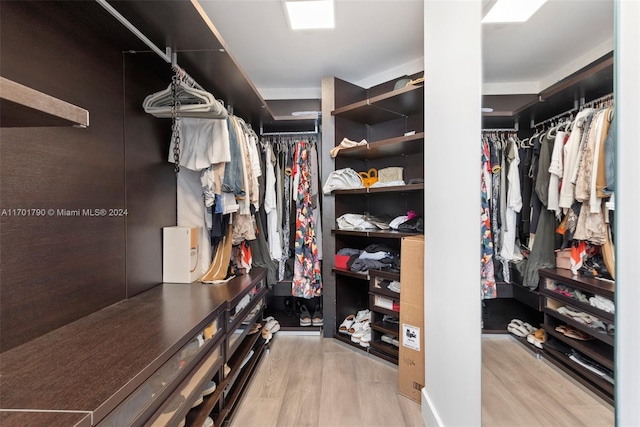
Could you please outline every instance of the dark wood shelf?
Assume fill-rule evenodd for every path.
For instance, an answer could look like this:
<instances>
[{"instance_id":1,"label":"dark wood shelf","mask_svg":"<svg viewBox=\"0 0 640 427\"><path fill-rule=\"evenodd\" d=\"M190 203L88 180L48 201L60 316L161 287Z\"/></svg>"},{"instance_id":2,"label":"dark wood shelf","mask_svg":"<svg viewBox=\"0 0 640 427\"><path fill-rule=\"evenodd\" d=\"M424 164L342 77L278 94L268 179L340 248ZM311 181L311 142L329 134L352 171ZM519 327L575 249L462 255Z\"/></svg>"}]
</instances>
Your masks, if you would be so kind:
<instances>
[{"instance_id":1,"label":"dark wood shelf","mask_svg":"<svg viewBox=\"0 0 640 427\"><path fill-rule=\"evenodd\" d=\"M369 291L372 293L386 297L394 299L399 301L400 295L400 293L398 293L382 288L375 287L370 283Z\"/></svg>"},{"instance_id":2,"label":"dark wood shelf","mask_svg":"<svg viewBox=\"0 0 640 427\"><path fill-rule=\"evenodd\" d=\"M376 96L354 103L336 109L330 113L334 116L343 118L360 123L369 124L375 124L418 113L423 110L424 102L424 90L423 85L412 85Z\"/></svg>"},{"instance_id":3,"label":"dark wood shelf","mask_svg":"<svg viewBox=\"0 0 640 427\"><path fill-rule=\"evenodd\" d=\"M383 270L375 270L371 269L373 270L369 270L369 275L373 277L377 277L393 281L400 281L400 273L396 273Z\"/></svg>"},{"instance_id":4,"label":"dark wood shelf","mask_svg":"<svg viewBox=\"0 0 640 427\"><path fill-rule=\"evenodd\" d=\"M29 426L62 426L85 427L92 427L91 413L49 412L32 412L32 410L18 411L4 411L0 410L0 425L5 426L18 426L22 427Z\"/></svg>"},{"instance_id":5,"label":"dark wood shelf","mask_svg":"<svg viewBox=\"0 0 640 427\"><path fill-rule=\"evenodd\" d=\"M377 322L371 323L371 329L387 334L393 335L397 337L399 336L399 324L396 324L388 322L381 321Z\"/></svg>"},{"instance_id":6,"label":"dark wood shelf","mask_svg":"<svg viewBox=\"0 0 640 427\"><path fill-rule=\"evenodd\" d=\"M351 277L367 281L371 279L370 278L369 274L360 272L353 271L346 269L335 267L333 267L331 271L339 275Z\"/></svg>"},{"instance_id":7,"label":"dark wood shelf","mask_svg":"<svg viewBox=\"0 0 640 427\"><path fill-rule=\"evenodd\" d=\"M89 112L82 108L0 76L0 119L1 127L35 127L58 126L68 126L85 127L89 126Z\"/></svg>"},{"instance_id":8,"label":"dark wood shelf","mask_svg":"<svg viewBox=\"0 0 640 427\"><path fill-rule=\"evenodd\" d=\"M230 419L237 405L241 399L243 391L248 387L252 374L257 366L259 361L263 355L265 346L264 344L255 349L253 355L241 370L225 399L225 405L220 414L219 419L222 420ZM244 358L238 361L242 363ZM193 425L203 425L197 423Z\"/></svg>"},{"instance_id":9,"label":"dark wood shelf","mask_svg":"<svg viewBox=\"0 0 640 427\"><path fill-rule=\"evenodd\" d=\"M545 307L544 312L549 315L559 320L564 323L582 331L593 337L597 340L601 341L612 346L614 345L614 336L610 335L605 332L601 332L594 329L585 324L581 323L550 308Z\"/></svg>"},{"instance_id":10,"label":"dark wood shelf","mask_svg":"<svg viewBox=\"0 0 640 427\"><path fill-rule=\"evenodd\" d=\"M380 358L389 362L397 365L398 363L398 357L395 357L376 348L370 345L369 350L369 354Z\"/></svg>"},{"instance_id":11,"label":"dark wood shelf","mask_svg":"<svg viewBox=\"0 0 640 427\"><path fill-rule=\"evenodd\" d=\"M544 352L546 359L562 369L566 373L600 397L611 405L614 405L614 385L605 380L573 361L567 356L560 352L549 348L545 348Z\"/></svg>"},{"instance_id":12,"label":"dark wood shelf","mask_svg":"<svg viewBox=\"0 0 640 427\"><path fill-rule=\"evenodd\" d=\"M350 335L342 334L336 332L333 337L338 340L366 352L367 348L360 346L359 344L352 341Z\"/></svg>"},{"instance_id":13,"label":"dark wood shelf","mask_svg":"<svg viewBox=\"0 0 640 427\"><path fill-rule=\"evenodd\" d=\"M419 132L413 135L402 136L371 142L365 145L342 149L338 153L336 157L361 160L368 160L416 154L424 151L424 132Z\"/></svg>"},{"instance_id":14,"label":"dark wood shelf","mask_svg":"<svg viewBox=\"0 0 640 427\"><path fill-rule=\"evenodd\" d=\"M379 187L369 188L365 188L345 190L337 190L332 193L335 195L344 195L359 194L382 193L400 193L409 192L424 191L424 183L414 184L398 186Z\"/></svg>"},{"instance_id":15,"label":"dark wood shelf","mask_svg":"<svg viewBox=\"0 0 640 427\"><path fill-rule=\"evenodd\" d=\"M561 301L579 310L593 315L611 323L615 322L615 317L614 313L610 313L600 309L596 307L578 300L574 298L568 297L564 295L549 289L543 287L542 294L557 301Z\"/></svg>"},{"instance_id":16,"label":"dark wood shelf","mask_svg":"<svg viewBox=\"0 0 640 427\"><path fill-rule=\"evenodd\" d=\"M348 230L332 229L331 233L335 235L349 235L366 237L400 239L404 237L419 235L422 235L422 233L411 233L403 232L392 230Z\"/></svg>"},{"instance_id":17,"label":"dark wood shelf","mask_svg":"<svg viewBox=\"0 0 640 427\"><path fill-rule=\"evenodd\" d=\"M190 412L197 411L206 411L208 415L215 402L210 399L206 399L211 403L205 406L204 398L202 403L195 408L190 407L201 395L204 388L220 369L223 363L224 355L224 350L220 343L213 347L209 352L189 374L170 398L168 398L160 409L144 425L148 427L155 425L164 424L168 425L176 423L185 418ZM131 425L137 425L149 417L142 416L132 422ZM175 410L167 409L176 404L179 407ZM210 358L217 353L215 361ZM123 420L110 420L114 422ZM184 403L180 406L181 399ZM177 404L173 401L177 400ZM206 396L209 398L213 396Z\"/></svg>"},{"instance_id":18,"label":"dark wood shelf","mask_svg":"<svg viewBox=\"0 0 640 427\"><path fill-rule=\"evenodd\" d=\"M288 331L311 332L320 332L323 326L300 326L300 318L294 314L288 317L283 309L274 308L270 303L264 311L264 317L272 316L280 323L280 331ZM313 307L308 307L312 315L313 313Z\"/></svg>"},{"instance_id":19,"label":"dark wood shelf","mask_svg":"<svg viewBox=\"0 0 640 427\"><path fill-rule=\"evenodd\" d=\"M370 344L372 347L378 350L388 354L392 356L397 360L399 356L399 351L398 347L395 347L394 345L383 342L379 340L372 340Z\"/></svg>"},{"instance_id":20,"label":"dark wood shelf","mask_svg":"<svg viewBox=\"0 0 640 427\"><path fill-rule=\"evenodd\" d=\"M542 325L548 335L562 342L606 367L613 370L614 368L614 348L595 340L585 341L576 340L566 336L559 332L555 331L555 326L546 323Z\"/></svg>"},{"instance_id":21,"label":"dark wood shelf","mask_svg":"<svg viewBox=\"0 0 640 427\"><path fill-rule=\"evenodd\" d=\"M369 292L370 299L369 306L369 310L379 313L385 314L399 318L400 312L389 309L376 305L375 304L375 297L377 294ZM398 296L394 298L389 299L393 299L399 303L399 293Z\"/></svg>"},{"instance_id":22,"label":"dark wood shelf","mask_svg":"<svg viewBox=\"0 0 640 427\"><path fill-rule=\"evenodd\" d=\"M580 290L584 290L590 293L598 295L614 300L615 283L603 280L582 276L574 276L570 270L560 269L540 269L539 273L541 277L549 278Z\"/></svg>"}]
</instances>

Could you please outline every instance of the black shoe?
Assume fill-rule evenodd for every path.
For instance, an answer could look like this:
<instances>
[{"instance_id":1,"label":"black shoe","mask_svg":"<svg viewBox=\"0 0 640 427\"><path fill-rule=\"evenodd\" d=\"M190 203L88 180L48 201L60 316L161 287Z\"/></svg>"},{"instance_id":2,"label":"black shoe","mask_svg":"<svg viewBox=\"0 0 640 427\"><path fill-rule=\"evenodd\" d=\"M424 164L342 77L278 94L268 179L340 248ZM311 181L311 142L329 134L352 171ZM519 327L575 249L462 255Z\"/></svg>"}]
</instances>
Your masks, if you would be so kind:
<instances>
[{"instance_id":1,"label":"black shoe","mask_svg":"<svg viewBox=\"0 0 640 427\"><path fill-rule=\"evenodd\" d=\"M295 316L299 318L301 314L302 309L302 305L303 305L300 300L296 298L294 301L295 301Z\"/></svg>"},{"instance_id":2,"label":"black shoe","mask_svg":"<svg viewBox=\"0 0 640 427\"><path fill-rule=\"evenodd\" d=\"M286 297L284 301L284 307L285 315L289 317L293 316L294 311L293 304L293 298L291 297Z\"/></svg>"}]
</instances>

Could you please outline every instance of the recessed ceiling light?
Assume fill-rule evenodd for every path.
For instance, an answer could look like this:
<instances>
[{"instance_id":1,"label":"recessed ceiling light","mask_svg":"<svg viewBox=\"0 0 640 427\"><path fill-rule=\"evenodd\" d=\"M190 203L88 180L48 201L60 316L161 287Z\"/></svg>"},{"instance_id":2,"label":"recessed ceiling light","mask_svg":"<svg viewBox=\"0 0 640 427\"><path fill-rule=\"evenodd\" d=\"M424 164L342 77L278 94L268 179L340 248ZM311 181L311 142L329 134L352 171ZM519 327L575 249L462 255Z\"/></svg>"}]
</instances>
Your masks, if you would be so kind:
<instances>
[{"instance_id":1,"label":"recessed ceiling light","mask_svg":"<svg viewBox=\"0 0 640 427\"><path fill-rule=\"evenodd\" d=\"M297 0L295 1L285 1L285 7L291 29L295 30L302 29L323 29L335 27L334 12L334 7L333 0Z\"/></svg>"},{"instance_id":2,"label":"recessed ceiling light","mask_svg":"<svg viewBox=\"0 0 640 427\"><path fill-rule=\"evenodd\" d=\"M548 0L497 0L493 6L482 20L482 23L520 22L525 22Z\"/></svg>"},{"instance_id":3,"label":"recessed ceiling light","mask_svg":"<svg viewBox=\"0 0 640 427\"><path fill-rule=\"evenodd\" d=\"M494 111L494 109L490 107L482 107L481 110L481 112L485 113L489 113Z\"/></svg>"}]
</instances>

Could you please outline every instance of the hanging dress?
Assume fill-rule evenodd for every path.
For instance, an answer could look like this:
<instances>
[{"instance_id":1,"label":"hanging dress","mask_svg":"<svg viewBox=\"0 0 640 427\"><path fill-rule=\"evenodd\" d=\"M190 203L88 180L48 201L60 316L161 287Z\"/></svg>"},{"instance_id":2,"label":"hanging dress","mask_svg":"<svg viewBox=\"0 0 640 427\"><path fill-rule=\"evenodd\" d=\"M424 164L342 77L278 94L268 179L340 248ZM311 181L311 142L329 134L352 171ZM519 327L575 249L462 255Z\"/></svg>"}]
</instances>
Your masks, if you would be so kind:
<instances>
[{"instance_id":1,"label":"hanging dress","mask_svg":"<svg viewBox=\"0 0 640 427\"><path fill-rule=\"evenodd\" d=\"M488 142L483 139L481 152L482 156L481 179L481 219L480 223L481 231L481 293L483 299L489 299L497 297L493 258L494 253L491 226L491 216L489 206L489 197L488 188L492 188L486 182L491 182L490 161L490 156Z\"/></svg>"},{"instance_id":2,"label":"hanging dress","mask_svg":"<svg viewBox=\"0 0 640 427\"><path fill-rule=\"evenodd\" d=\"M322 285L320 263L317 249L311 197L311 174L309 162L309 148L306 143L301 142L296 145L295 164L296 170L294 174L298 173L296 197L296 232L295 236L294 273L292 287L292 296L309 299L321 295Z\"/></svg>"}]
</instances>

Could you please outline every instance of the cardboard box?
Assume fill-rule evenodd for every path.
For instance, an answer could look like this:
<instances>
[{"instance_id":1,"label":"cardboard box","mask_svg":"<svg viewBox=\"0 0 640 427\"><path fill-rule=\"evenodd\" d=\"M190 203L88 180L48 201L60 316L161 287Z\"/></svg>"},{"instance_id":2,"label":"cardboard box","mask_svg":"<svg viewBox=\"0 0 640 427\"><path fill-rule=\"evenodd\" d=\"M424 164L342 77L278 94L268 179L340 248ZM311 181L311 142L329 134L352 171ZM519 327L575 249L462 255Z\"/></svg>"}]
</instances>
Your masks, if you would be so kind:
<instances>
[{"instance_id":1,"label":"cardboard box","mask_svg":"<svg viewBox=\"0 0 640 427\"><path fill-rule=\"evenodd\" d=\"M399 393L421 404L421 391L425 383L424 334L424 236L411 236L402 239L401 248L401 269L400 320L399 375Z\"/></svg>"},{"instance_id":2,"label":"cardboard box","mask_svg":"<svg viewBox=\"0 0 640 427\"><path fill-rule=\"evenodd\" d=\"M570 259L571 253L571 249L569 248L567 249L557 250L556 253L556 267L562 269L571 269L571 263Z\"/></svg>"},{"instance_id":3,"label":"cardboard box","mask_svg":"<svg viewBox=\"0 0 640 427\"><path fill-rule=\"evenodd\" d=\"M163 281L177 283L191 283L198 279L202 274L201 269L199 265L200 251L199 241L200 229L196 227L176 227L163 227Z\"/></svg>"}]
</instances>

